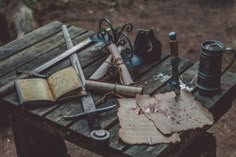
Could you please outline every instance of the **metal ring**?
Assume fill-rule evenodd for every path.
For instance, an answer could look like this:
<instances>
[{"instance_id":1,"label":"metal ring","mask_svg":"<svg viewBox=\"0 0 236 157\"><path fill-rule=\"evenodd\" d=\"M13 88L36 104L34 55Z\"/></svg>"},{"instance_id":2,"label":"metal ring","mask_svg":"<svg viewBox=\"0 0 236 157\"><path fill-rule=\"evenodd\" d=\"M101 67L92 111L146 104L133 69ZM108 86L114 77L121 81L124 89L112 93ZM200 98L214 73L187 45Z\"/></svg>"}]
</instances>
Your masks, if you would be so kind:
<instances>
[{"instance_id":1,"label":"metal ring","mask_svg":"<svg viewBox=\"0 0 236 157\"><path fill-rule=\"evenodd\" d=\"M106 130L103 129L99 130L93 130L90 134L91 138L95 140L102 141L108 140L110 136L110 133Z\"/></svg>"}]
</instances>

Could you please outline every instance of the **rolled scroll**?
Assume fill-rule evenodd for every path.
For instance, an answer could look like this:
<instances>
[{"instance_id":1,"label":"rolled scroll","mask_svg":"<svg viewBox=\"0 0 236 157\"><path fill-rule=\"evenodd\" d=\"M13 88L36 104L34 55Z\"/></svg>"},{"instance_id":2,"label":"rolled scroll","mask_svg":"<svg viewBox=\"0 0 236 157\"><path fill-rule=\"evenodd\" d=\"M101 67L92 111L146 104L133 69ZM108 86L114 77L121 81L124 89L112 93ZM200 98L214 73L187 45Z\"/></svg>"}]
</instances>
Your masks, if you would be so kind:
<instances>
[{"instance_id":1,"label":"rolled scroll","mask_svg":"<svg viewBox=\"0 0 236 157\"><path fill-rule=\"evenodd\" d=\"M109 68L110 68L112 59L112 57L110 54L108 57L101 65L92 75L89 79L94 80L99 80L103 78L107 73Z\"/></svg>"},{"instance_id":2,"label":"rolled scroll","mask_svg":"<svg viewBox=\"0 0 236 157\"><path fill-rule=\"evenodd\" d=\"M95 91L100 93L104 93L113 92L117 93L121 95L128 96L136 96L136 94L141 94L143 90L142 91L142 87L137 87L121 85L108 83L100 82L98 81L86 80L85 88L89 90Z\"/></svg>"},{"instance_id":3,"label":"rolled scroll","mask_svg":"<svg viewBox=\"0 0 236 157\"><path fill-rule=\"evenodd\" d=\"M121 83L125 85L129 85L134 84L134 83L128 70L125 64L124 63L122 58L116 45L112 43L113 44L108 45L107 48L111 54L113 58L113 64L114 64L119 68L119 72Z\"/></svg>"},{"instance_id":4,"label":"rolled scroll","mask_svg":"<svg viewBox=\"0 0 236 157\"><path fill-rule=\"evenodd\" d=\"M112 55L109 55L108 57L100 66L90 77L89 79L94 80L100 80L105 77L106 73L107 75L108 70L110 67L112 63ZM118 52L121 53L124 48L120 46L118 46Z\"/></svg>"}]
</instances>

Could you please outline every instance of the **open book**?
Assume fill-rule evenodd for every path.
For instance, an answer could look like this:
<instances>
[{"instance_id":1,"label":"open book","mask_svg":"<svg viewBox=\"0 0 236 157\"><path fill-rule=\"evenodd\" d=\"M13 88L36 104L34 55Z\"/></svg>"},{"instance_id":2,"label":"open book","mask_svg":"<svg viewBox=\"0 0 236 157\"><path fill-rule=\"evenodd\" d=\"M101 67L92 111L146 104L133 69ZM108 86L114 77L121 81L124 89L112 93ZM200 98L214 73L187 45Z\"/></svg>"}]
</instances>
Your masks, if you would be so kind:
<instances>
[{"instance_id":1,"label":"open book","mask_svg":"<svg viewBox=\"0 0 236 157\"><path fill-rule=\"evenodd\" d=\"M64 69L63 69L53 74L46 79L39 78L23 79L16 80L15 84L20 104L26 104L24 105L31 104L45 103L49 104L52 103L56 101L62 101L66 100L80 96L85 95L86 93L82 88L80 80L76 72L73 67L69 67Z\"/></svg>"}]
</instances>

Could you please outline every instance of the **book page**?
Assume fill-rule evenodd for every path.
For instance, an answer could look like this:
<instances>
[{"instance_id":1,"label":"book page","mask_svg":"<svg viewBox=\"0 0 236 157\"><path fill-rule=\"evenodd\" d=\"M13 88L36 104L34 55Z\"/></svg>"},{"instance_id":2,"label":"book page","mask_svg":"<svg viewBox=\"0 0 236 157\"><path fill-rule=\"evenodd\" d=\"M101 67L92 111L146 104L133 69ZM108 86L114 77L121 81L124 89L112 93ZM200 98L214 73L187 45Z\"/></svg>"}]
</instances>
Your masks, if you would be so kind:
<instances>
[{"instance_id":1,"label":"book page","mask_svg":"<svg viewBox=\"0 0 236 157\"><path fill-rule=\"evenodd\" d=\"M57 99L67 93L76 89L80 88L81 86L81 84L78 76L76 72L73 68L74 67L69 67L55 73L48 78L48 83L54 95L55 99Z\"/></svg>"},{"instance_id":2,"label":"book page","mask_svg":"<svg viewBox=\"0 0 236 157\"><path fill-rule=\"evenodd\" d=\"M16 83L17 88L19 97L21 99L21 103L33 101L39 101L43 100L54 101L54 98L51 92L46 80L44 79L38 78L34 78L32 79L27 79L17 80Z\"/></svg>"}]
</instances>

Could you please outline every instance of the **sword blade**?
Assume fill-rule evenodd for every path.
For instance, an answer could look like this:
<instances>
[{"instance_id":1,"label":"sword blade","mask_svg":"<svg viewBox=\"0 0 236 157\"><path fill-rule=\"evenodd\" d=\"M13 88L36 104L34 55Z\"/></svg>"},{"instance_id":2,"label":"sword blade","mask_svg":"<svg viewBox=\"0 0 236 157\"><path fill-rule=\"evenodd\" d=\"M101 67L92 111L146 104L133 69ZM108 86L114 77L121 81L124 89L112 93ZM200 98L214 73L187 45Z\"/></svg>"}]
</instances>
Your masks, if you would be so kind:
<instances>
[{"instance_id":1,"label":"sword blade","mask_svg":"<svg viewBox=\"0 0 236 157\"><path fill-rule=\"evenodd\" d=\"M91 93L87 92L88 94L84 96L81 97L82 107L83 105L84 112L87 112L95 110L96 108L94 101L91 95ZM74 54L70 56L70 58L72 65L76 70L77 71L82 83L83 87L85 86L85 82L86 80L82 69L77 55L75 54ZM73 44L70 35L66 26L64 24L62 27L63 32L67 47L70 50L73 46ZM89 121L90 126L92 130L94 129L98 129L96 128L101 126L98 126L98 122L96 120L93 113L93 115L90 115L88 119Z\"/></svg>"},{"instance_id":2,"label":"sword blade","mask_svg":"<svg viewBox=\"0 0 236 157\"><path fill-rule=\"evenodd\" d=\"M38 67L32 70L33 72L40 73L57 63L62 60L68 57L76 52L81 50L88 45L93 43L94 41L90 39L92 38L88 38L86 39L80 43L72 47L71 49L67 50L54 58L44 63ZM15 80L13 80L4 85L5 86L0 87L0 97L6 96L8 94L14 90L15 88L14 83L15 85ZM29 75L27 74L23 74L19 76L15 79L23 79L29 77Z\"/></svg>"},{"instance_id":3,"label":"sword blade","mask_svg":"<svg viewBox=\"0 0 236 157\"><path fill-rule=\"evenodd\" d=\"M62 60L66 58L75 53L75 52L80 50L86 46L92 43L93 41L89 38L86 39L82 42L77 45L73 46L72 47L61 54L50 60L33 70L34 71L38 73L41 72L46 69L57 63Z\"/></svg>"}]
</instances>

